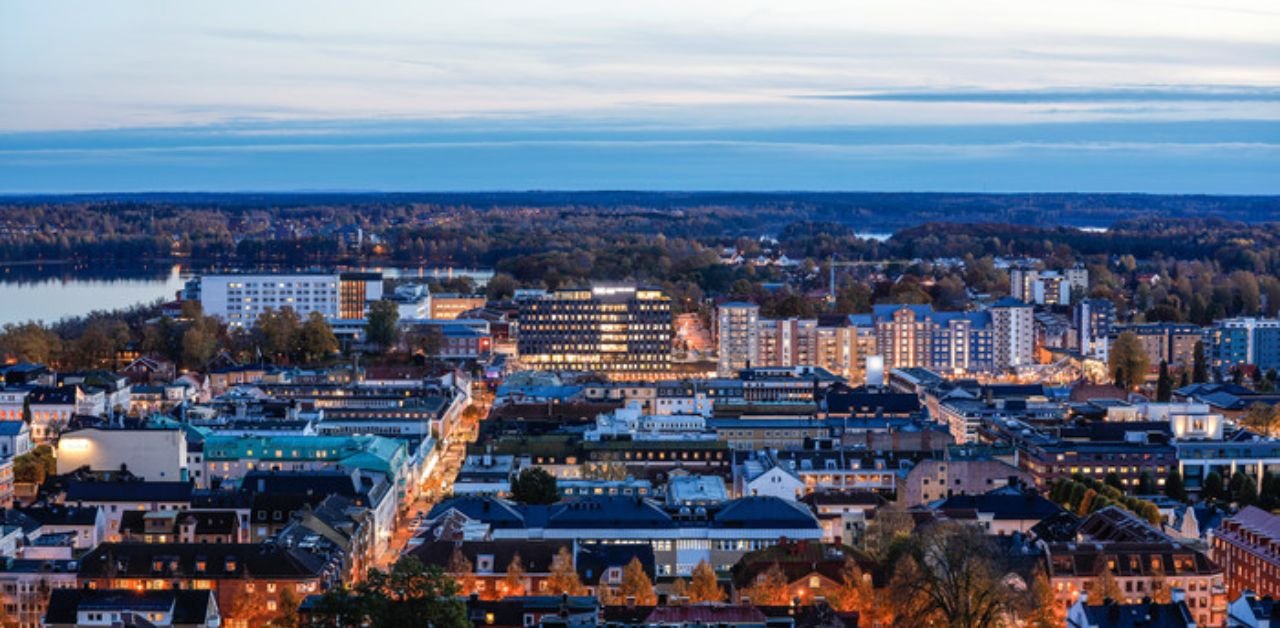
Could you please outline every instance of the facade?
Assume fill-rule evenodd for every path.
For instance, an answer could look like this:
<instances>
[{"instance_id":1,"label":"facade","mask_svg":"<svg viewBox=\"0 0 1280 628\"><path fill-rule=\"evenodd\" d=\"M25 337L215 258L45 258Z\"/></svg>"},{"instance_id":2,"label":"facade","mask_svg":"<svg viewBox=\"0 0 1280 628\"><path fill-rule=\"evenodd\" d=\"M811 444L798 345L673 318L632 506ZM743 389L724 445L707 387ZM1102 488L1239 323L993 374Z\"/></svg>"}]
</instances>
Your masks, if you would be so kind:
<instances>
[{"instance_id":1,"label":"facade","mask_svg":"<svg viewBox=\"0 0 1280 628\"><path fill-rule=\"evenodd\" d=\"M450 293L431 294L429 310L429 319L451 320L460 318L463 313L486 306L487 302L486 298L482 295Z\"/></svg>"},{"instance_id":2,"label":"facade","mask_svg":"<svg viewBox=\"0 0 1280 628\"><path fill-rule=\"evenodd\" d=\"M938 312L928 305L876 305L871 316L851 316L856 324L872 326L875 330L877 354L883 357L885 369L921 367L949 373L990 372L995 366L993 312ZM1029 315L1024 328L1031 339L1035 336ZM1017 317L1017 330L1022 331L1022 317ZM1011 321L1007 329L1015 329Z\"/></svg>"},{"instance_id":3,"label":"facade","mask_svg":"<svg viewBox=\"0 0 1280 628\"><path fill-rule=\"evenodd\" d=\"M1280 368L1280 320L1243 317L1218 321L1206 334L1206 350L1210 363L1215 369L1224 370L1245 365L1253 365L1264 371L1275 368Z\"/></svg>"},{"instance_id":4,"label":"facade","mask_svg":"<svg viewBox=\"0 0 1280 628\"><path fill-rule=\"evenodd\" d=\"M1280 597L1280 517L1253 506L1247 506L1235 515L1223 521L1212 537L1212 557L1224 569L1229 596L1234 599L1249 590L1260 596L1272 598Z\"/></svg>"},{"instance_id":5,"label":"facade","mask_svg":"<svg viewBox=\"0 0 1280 628\"><path fill-rule=\"evenodd\" d=\"M1112 341L1122 333L1127 332L1133 333L1141 343L1147 355L1150 367L1153 372L1157 370L1161 362L1167 363L1171 368L1182 369L1191 369L1194 362L1195 345L1203 339L1202 329L1196 325L1173 323L1143 324L1114 325L1110 334Z\"/></svg>"},{"instance_id":6,"label":"facade","mask_svg":"<svg viewBox=\"0 0 1280 628\"><path fill-rule=\"evenodd\" d=\"M1030 484L1034 481L1027 473L999 460L945 460L927 459L919 462L909 471L899 492L899 502L908 507L916 506L957 495L977 495L1006 486L1013 482Z\"/></svg>"},{"instance_id":7,"label":"facade","mask_svg":"<svg viewBox=\"0 0 1280 628\"><path fill-rule=\"evenodd\" d=\"M1078 335L1076 346L1084 356L1104 360L1108 358L1109 340L1112 329L1116 322L1116 309L1114 303L1107 299L1090 298L1080 301L1073 309L1073 321Z\"/></svg>"},{"instance_id":8,"label":"facade","mask_svg":"<svg viewBox=\"0 0 1280 628\"><path fill-rule=\"evenodd\" d=\"M718 356L718 371L721 376L729 377L750 366L760 364L756 357L759 351L759 306L751 303L735 302L720 305L717 309Z\"/></svg>"},{"instance_id":9,"label":"facade","mask_svg":"<svg viewBox=\"0 0 1280 628\"><path fill-rule=\"evenodd\" d=\"M84 467L96 471L117 471L126 469L132 474L145 480L158 481L184 481L188 479L186 436L181 429L109 429L88 428L65 433L57 444L57 473L65 474Z\"/></svg>"},{"instance_id":10,"label":"facade","mask_svg":"<svg viewBox=\"0 0 1280 628\"><path fill-rule=\"evenodd\" d=\"M219 318L232 327L249 327L267 309L279 310L289 306L303 318L316 311L329 320L363 320L369 302L382 299L383 293L383 279L381 273L352 273L308 274L244 274L204 275L199 280L198 294L205 314Z\"/></svg>"},{"instance_id":11,"label":"facade","mask_svg":"<svg viewBox=\"0 0 1280 628\"><path fill-rule=\"evenodd\" d=\"M617 379L648 379L669 377L671 361L672 317L670 299L659 290L599 286L591 289L563 290L521 304L518 347L521 362L527 367L538 370L569 371L592 371Z\"/></svg>"},{"instance_id":12,"label":"facade","mask_svg":"<svg viewBox=\"0 0 1280 628\"><path fill-rule=\"evenodd\" d=\"M433 525L449 524L478 539L515 539L574 540L581 544L622 545L649 545L653 551L656 574L659 578L677 576L688 577L699 562L705 561L724 574L747 553L777 545L782 538L799 541L820 541L823 529L809 508L797 503L770 497L741 498L726 503L718 509L696 509L675 517L649 500L633 497L591 497L544 506L515 504L491 497L454 498L438 504L428 516Z\"/></svg>"},{"instance_id":13,"label":"facade","mask_svg":"<svg viewBox=\"0 0 1280 628\"><path fill-rule=\"evenodd\" d=\"M990 313L993 330L992 338L993 352L992 367L996 370L1006 370L1030 365L1034 362L1035 334L1033 308L1024 302L1016 299L1009 298L1000 300L990 308Z\"/></svg>"}]
</instances>

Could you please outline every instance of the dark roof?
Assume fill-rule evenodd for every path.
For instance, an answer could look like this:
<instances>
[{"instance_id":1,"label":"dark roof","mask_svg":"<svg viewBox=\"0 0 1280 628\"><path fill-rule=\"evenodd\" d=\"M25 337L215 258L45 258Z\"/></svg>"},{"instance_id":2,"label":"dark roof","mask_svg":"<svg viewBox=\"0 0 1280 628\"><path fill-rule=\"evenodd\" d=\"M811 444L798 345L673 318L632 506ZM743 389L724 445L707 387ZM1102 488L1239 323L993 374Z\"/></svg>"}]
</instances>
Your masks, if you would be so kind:
<instances>
[{"instance_id":1,"label":"dark roof","mask_svg":"<svg viewBox=\"0 0 1280 628\"><path fill-rule=\"evenodd\" d=\"M180 577L216 579L253 577L257 578L308 579L322 576L325 565L325 558L301 549L286 548L271 544L246 544L232 543L222 544L188 543L154 544L140 543L102 543L82 559L79 573L82 578L125 577L142 578L161 578ZM205 569L200 571L197 564L202 561Z\"/></svg>"},{"instance_id":2,"label":"dark roof","mask_svg":"<svg viewBox=\"0 0 1280 628\"><path fill-rule=\"evenodd\" d=\"M56 387L37 387L33 389L27 398L31 404L75 404L77 388L74 384Z\"/></svg>"},{"instance_id":3,"label":"dark roof","mask_svg":"<svg viewBox=\"0 0 1280 628\"><path fill-rule=\"evenodd\" d=\"M137 481L97 482L74 480L66 482L64 502L75 503L84 501L97 502L119 501L124 502L189 502L194 486L193 482L163 481Z\"/></svg>"},{"instance_id":4,"label":"dark roof","mask_svg":"<svg viewBox=\"0 0 1280 628\"><path fill-rule=\"evenodd\" d=\"M455 549L461 551L474 567L478 564L477 557L481 555L493 556L492 572L501 574L506 572L514 557L518 554L526 572L534 574L549 573L554 558L562 547L573 551L573 541L565 540L541 540L502 539L485 541L437 541L425 543L413 549L408 553L428 565L435 565L447 570Z\"/></svg>"},{"instance_id":5,"label":"dark roof","mask_svg":"<svg viewBox=\"0 0 1280 628\"><path fill-rule=\"evenodd\" d=\"M199 535L212 534L235 534L239 527L238 515L236 511L185 511L178 513L174 521L174 532L185 520L195 520L195 534ZM152 511L143 511L129 510L121 513L119 532L128 532L136 534L145 534L145 518Z\"/></svg>"},{"instance_id":6,"label":"dark roof","mask_svg":"<svg viewBox=\"0 0 1280 628\"><path fill-rule=\"evenodd\" d=\"M646 623L653 625L689 625L764 624L768 618L759 610L751 605L707 605L700 604L685 606L660 606L653 609L646 619Z\"/></svg>"},{"instance_id":7,"label":"dark roof","mask_svg":"<svg viewBox=\"0 0 1280 628\"><path fill-rule=\"evenodd\" d=\"M769 496L752 496L730 501L714 516L713 526L721 528L777 528L781 529L814 528L820 527L818 520L808 508L796 502Z\"/></svg>"},{"instance_id":8,"label":"dark roof","mask_svg":"<svg viewBox=\"0 0 1280 628\"><path fill-rule=\"evenodd\" d=\"M4 421L0 421L0 436L10 437L20 434L27 424L22 420L6 420Z\"/></svg>"},{"instance_id":9,"label":"dark roof","mask_svg":"<svg viewBox=\"0 0 1280 628\"><path fill-rule=\"evenodd\" d=\"M1089 625L1110 628L1183 628L1195 625L1194 620L1185 602L1162 604L1147 601L1136 604L1121 604L1110 601L1102 605L1084 607L1085 614L1089 621Z\"/></svg>"},{"instance_id":10,"label":"dark roof","mask_svg":"<svg viewBox=\"0 0 1280 628\"><path fill-rule=\"evenodd\" d=\"M209 613L209 605L217 606L211 590L155 590L139 591L124 589L53 589L45 617L45 623L77 625L77 611L84 610L124 611L129 610L164 612L173 610L173 625L203 625Z\"/></svg>"},{"instance_id":11,"label":"dark roof","mask_svg":"<svg viewBox=\"0 0 1280 628\"><path fill-rule=\"evenodd\" d=\"M655 578L656 570L655 558L652 545L648 543L640 544L613 544L588 543L579 545L579 551L576 562L576 569L581 580L588 586L595 586L610 567L624 568L634 559L638 559L651 580Z\"/></svg>"},{"instance_id":12,"label":"dark roof","mask_svg":"<svg viewBox=\"0 0 1280 628\"><path fill-rule=\"evenodd\" d=\"M1061 508L1049 500L1032 491L994 491L980 495L954 495L946 499L937 509L954 517L964 511L970 511L978 513L992 513L995 520L1043 520L1061 512Z\"/></svg>"},{"instance_id":13,"label":"dark roof","mask_svg":"<svg viewBox=\"0 0 1280 628\"><path fill-rule=\"evenodd\" d=\"M95 525L99 509L95 506L81 507L70 505L59 505L55 504L46 506L34 506L26 508L17 508L4 511L4 521L13 525L22 525L26 530L26 525L21 521L25 518L38 525L63 526L76 526Z\"/></svg>"},{"instance_id":14,"label":"dark roof","mask_svg":"<svg viewBox=\"0 0 1280 628\"><path fill-rule=\"evenodd\" d=\"M837 383L828 390L825 399L827 411L836 414L869 414L873 413L896 414L908 414L918 412L920 408L919 398L916 394L873 391L864 388L854 389Z\"/></svg>"}]
</instances>

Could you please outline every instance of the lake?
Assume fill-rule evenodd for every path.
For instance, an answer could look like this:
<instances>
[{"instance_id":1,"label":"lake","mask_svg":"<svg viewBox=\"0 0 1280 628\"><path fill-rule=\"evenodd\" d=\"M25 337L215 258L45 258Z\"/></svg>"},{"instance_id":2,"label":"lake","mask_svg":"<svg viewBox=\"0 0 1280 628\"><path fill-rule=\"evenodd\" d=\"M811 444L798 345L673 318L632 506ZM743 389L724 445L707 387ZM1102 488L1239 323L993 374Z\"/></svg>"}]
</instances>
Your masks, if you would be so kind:
<instances>
[{"instance_id":1,"label":"lake","mask_svg":"<svg viewBox=\"0 0 1280 628\"><path fill-rule=\"evenodd\" d=\"M135 267L106 267L90 264L24 264L0 266L0 325L34 320L52 323L67 317L82 315L95 310L114 310L159 300L173 300L186 281L200 271L177 264L140 265ZM461 276L471 277L476 286L483 286L492 275L492 271L448 268L389 268L371 267L351 270L382 270L387 278L412 279L442 279Z\"/></svg>"}]
</instances>

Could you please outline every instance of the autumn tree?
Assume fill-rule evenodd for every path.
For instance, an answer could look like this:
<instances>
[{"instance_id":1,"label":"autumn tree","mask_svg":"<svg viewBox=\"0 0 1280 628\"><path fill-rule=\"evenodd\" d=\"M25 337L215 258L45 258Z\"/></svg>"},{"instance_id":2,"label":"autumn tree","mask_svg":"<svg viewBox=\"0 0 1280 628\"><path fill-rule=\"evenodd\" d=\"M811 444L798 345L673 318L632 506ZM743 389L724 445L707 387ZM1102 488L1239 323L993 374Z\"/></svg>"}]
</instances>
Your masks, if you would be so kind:
<instances>
[{"instance_id":1,"label":"autumn tree","mask_svg":"<svg viewBox=\"0 0 1280 628\"><path fill-rule=\"evenodd\" d=\"M254 341L260 352L273 357L287 357L292 353L295 346L295 338L301 328L301 319L294 309L288 306L278 310L271 308L264 309L256 319L253 330Z\"/></svg>"},{"instance_id":2,"label":"autumn tree","mask_svg":"<svg viewBox=\"0 0 1280 628\"><path fill-rule=\"evenodd\" d=\"M447 570L450 576L454 578L458 584L460 593L464 595L469 595L475 591L477 582L472 562L465 556L460 547L455 547L449 561Z\"/></svg>"},{"instance_id":3,"label":"autumn tree","mask_svg":"<svg viewBox=\"0 0 1280 628\"><path fill-rule=\"evenodd\" d=\"M573 556L567 546L562 546L553 559L547 583L548 590L552 594L558 595L565 594L575 596L584 595L588 590L582 583L575 568Z\"/></svg>"},{"instance_id":4,"label":"autumn tree","mask_svg":"<svg viewBox=\"0 0 1280 628\"><path fill-rule=\"evenodd\" d=\"M619 596L624 600L634 599L635 604L642 606L650 606L656 604L657 598L652 582L646 572L643 565L638 558L634 557L625 567L618 592Z\"/></svg>"},{"instance_id":5,"label":"autumn tree","mask_svg":"<svg viewBox=\"0 0 1280 628\"><path fill-rule=\"evenodd\" d=\"M790 604L791 600L788 589L789 583L780 565L775 562L768 568L756 576L755 580L742 591L743 595L749 598L753 605L783 606Z\"/></svg>"},{"instance_id":6,"label":"autumn tree","mask_svg":"<svg viewBox=\"0 0 1280 628\"><path fill-rule=\"evenodd\" d=\"M831 602L836 609L842 612L858 612L860 623L870 626L888 626L892 624L893 617L891 607L878 598L869 574L865 573L853 557L847 557L841 569L840 587Z\"/></svg>"},{"instance_id":7,"label":"autumn tree","mask_svg":"<svg viewBox=\"0 0 1280 628\"><path fill-rule=\"evenodd\" d=\"M998 561L1000 553L991 540L975 527L959 524L935 524L922 534L915 536L911 545L898 562L890 587L891 594L894 598L895 621L907 625L945 625L960 628L976 628L994 625L1012 608L1016 597L1004 577Z\"/></svg>"},{"instance_id":8,"label":"autumn tree","mask_svg":"<svg viewBox=\"0 0 1280 628\"><path fill-rule=\"evenodd\" d=\"M1059 628L1063 622L1063 618L1059 617L1058 605L1047 574L1043 568L1037 568L1028 593L1027 602L1028 606L1023 615L1024 625L1028 628Z\"/></svg>"},{"instance_id":9,"label":"autumn tree","mask_svg":"<svg viewBox=\"0 0 1280 628\"><path fill-rule=\"evenodd\" d=\"M504 597L519 596L526 594L526 588L525 584L526 572L521 558L519 554L515 552L508 566L503 581L503 589Z\"/></svg>"},{"instance_id":10,"label":"autumn tree","mask_svg":"<svg viewBox=\"0 0 1280 628\"><path fill-rule=\"evenodd\" d=\"M1150 365L1149 358L1143 345L1134 332L1127 331L1120 334L1109 350L1109 370L1117 387L1128 390L1140 385L1144 382Z\"/></svg>"},{"instance_id":11,"label":"autumn tree","mask_svg":"<svg viewBox=\"0 0 1280 628\"><path fill-rule=\"evenodd\" d=\"M693 571L688 597L692 603L711 602L722 602L725 597L725 592L720 586L714 569L707 561L701 560Z\"/></svg>"},{"instance_id":12,"label":"autumn tree","mask_svg":"<svg viewBox=\"0 0 1280 628\"><path fill-rule=\"evenodd\" d=\"M1280 429L1280 405L1270 405L1258 402L1249 406L1241 421L1245 427L1263 436L1274 436Z\"/></svg>"},{"instance_id":13,"label":"autumn tree","mask_svg":"<svg viewBox=\"0 0 1280 628\"><path fill-rule=\"evenodd\" d=\"M1094 578L1092 590L1089 594L1088 604L1093 605L1103 605L1106 600L1110 600L1120 602L1124 602L1124 594L1111 569L1104 567L1102 572Z\"/></svg>"}]
</instances>

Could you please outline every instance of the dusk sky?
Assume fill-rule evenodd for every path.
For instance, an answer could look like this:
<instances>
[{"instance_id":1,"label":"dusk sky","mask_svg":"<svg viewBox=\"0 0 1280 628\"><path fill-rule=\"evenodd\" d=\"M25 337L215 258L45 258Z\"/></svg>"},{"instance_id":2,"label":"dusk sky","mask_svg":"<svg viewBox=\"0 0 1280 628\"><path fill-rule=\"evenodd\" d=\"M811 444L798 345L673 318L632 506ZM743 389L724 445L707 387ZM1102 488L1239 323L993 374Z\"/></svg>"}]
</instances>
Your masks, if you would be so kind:
<instances>
[{"instance_id":1,"label":"dusk sky","mask_svg":"<svg viewBox=\"0 0 1280 628\"><path fill-rule=\"evenodd\" d=\"M25 2L0 0L0 193L117 191L642 189L1060 191L1280 193L1280 10L1274 2L1208 1L756 2L752 1L538 2Z\"/></svg>"}]
</instances>

